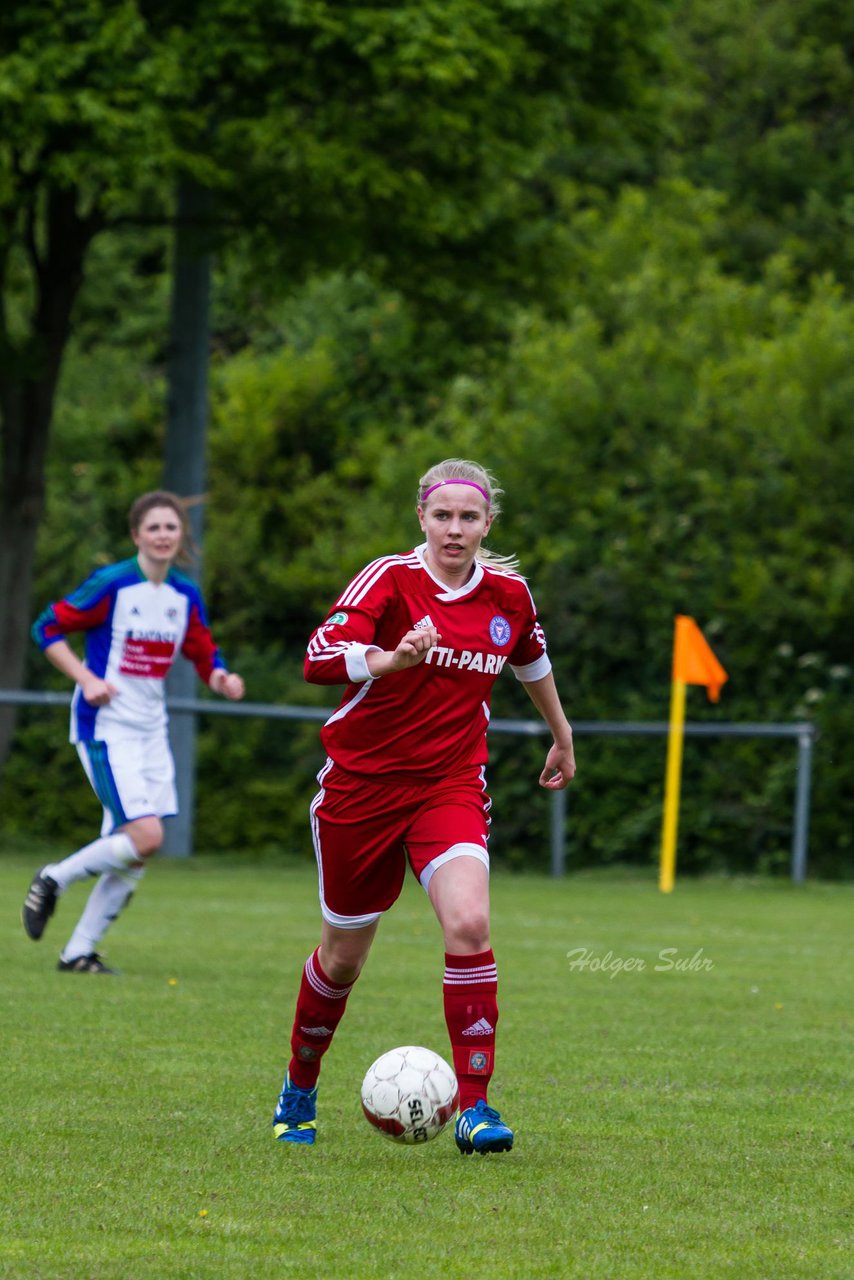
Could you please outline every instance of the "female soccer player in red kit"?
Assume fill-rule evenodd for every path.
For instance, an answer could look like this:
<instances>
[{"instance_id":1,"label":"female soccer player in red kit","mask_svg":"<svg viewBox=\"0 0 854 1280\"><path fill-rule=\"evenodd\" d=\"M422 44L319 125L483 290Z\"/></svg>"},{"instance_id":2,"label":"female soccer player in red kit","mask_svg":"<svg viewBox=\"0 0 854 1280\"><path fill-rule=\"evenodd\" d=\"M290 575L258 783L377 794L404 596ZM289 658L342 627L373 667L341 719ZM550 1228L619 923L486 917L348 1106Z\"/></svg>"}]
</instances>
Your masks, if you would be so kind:
<instances>
[{"instance_id":1,"label":"female soccer player in red kit","mask_svg":"<svg viewBox=\"0 0 854 1280\"><path fill-rule=\"evenodd\" d=\"M560 703L533 599L513 560L481 548L498 512L501 491L488 471L470 461L451 459L436 464L420 479L417 514L426 542L410 552L378 558L354 577L309 642L304 673L309 682L347 685L342 700L320 733L329 759L317 777L321 787L311 806L312 835L318 866L322 921L321 942L304 967L291 1038L292 1055L272 1124L280 1142L314 1143L319 1069L375 936L380 917L400 896L407 860L431 900L445 940L444 1009L461 1095L454 1139L462 1153L506 1151L512 1147L514 1134L485 1099L493 1069L498 1015L496 962L490 945L488 832L490 807L484 775L492 684L508 663L548 725L554 739L539 780L548 789L564 789L575 773L572 733Z\"/></svg>"}]
</instances>

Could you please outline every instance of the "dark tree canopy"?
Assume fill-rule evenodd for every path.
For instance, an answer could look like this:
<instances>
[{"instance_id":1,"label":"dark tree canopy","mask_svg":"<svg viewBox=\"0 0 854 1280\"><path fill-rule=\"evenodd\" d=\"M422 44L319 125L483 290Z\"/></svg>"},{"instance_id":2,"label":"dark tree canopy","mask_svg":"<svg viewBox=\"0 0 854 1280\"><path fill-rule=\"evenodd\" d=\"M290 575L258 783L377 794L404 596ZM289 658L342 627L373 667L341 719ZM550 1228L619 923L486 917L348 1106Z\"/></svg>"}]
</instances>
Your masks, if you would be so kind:
<instances>
[{"instance_id":1,"label":"dark tree canopy","mask_svg":"<svg viewBox=\"0 0 854 1280\"><path fill-rule=\"evenodd\" d=\"M0 12L0 412L2 419L0 539L0 596L7 605L0 635L0 685L18 687L22 673L35 541L44 501L44 469L57 382L92 239L105 227L170 219L176 178L189 177L216 196L216 222L207 229L215 244L241 233L257 254L268 286L286 290L312 269L369 261L395 278L399 287L459 311L462 297L476 314L498 280L505 288L530 248L519 227L543 215L546 192L535 185L558 141L639 105L655 59L660 0L593 0L583 6L564 0L484 5L473 0L357 6L314 0L215 0L184 5L137 0L22 0Z\"/></svg>"}]
</instances>

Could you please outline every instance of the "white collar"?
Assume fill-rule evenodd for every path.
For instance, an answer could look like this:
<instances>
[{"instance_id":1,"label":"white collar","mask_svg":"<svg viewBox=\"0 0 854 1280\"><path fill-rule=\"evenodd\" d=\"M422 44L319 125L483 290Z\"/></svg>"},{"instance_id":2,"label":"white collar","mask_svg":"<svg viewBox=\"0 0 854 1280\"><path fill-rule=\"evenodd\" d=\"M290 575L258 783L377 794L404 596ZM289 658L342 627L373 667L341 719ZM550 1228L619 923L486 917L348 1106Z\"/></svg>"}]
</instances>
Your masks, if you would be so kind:
<instances>
[{"instance_id":1,"label":"white collar","mask_svg":"<svg viewBox=\"0 0 854 1280\"><path fill-rule=\"evenodd\" d=\"M479 560L475 559L472 572L468 580L459 588L451 589L432 572L425 559L427 544L426 542L415 548L415 553L419 560L422 568L440 588L437 598L443 602L453 602L470 594L480 583L484 576L484 570Z\"/></svg>"}]
</instances>

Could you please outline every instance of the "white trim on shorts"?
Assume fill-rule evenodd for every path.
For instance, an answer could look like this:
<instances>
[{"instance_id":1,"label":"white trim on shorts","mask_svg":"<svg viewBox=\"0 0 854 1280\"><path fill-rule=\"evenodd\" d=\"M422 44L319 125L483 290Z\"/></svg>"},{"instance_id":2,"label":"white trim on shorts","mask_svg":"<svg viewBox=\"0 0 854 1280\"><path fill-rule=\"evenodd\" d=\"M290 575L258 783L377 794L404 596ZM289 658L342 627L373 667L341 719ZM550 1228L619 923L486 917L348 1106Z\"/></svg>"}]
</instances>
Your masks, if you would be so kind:
<instances>
[{"instance_id":1,"label":"white trim on shorts","mask_svg":"<svg viewBox=\"0 0 854 1280\"><path fill-rule=\"evenodd\" d=\"M382 912L375 913L359 916L345 916L332 912L327 906L323 898L321 896L321 910L322 918L328 923L340 929L358 929L373 924L381 918Z\"/></svg>"},{"instance_id":2,"label":"white trim on shorts","mask_svg":"<svg viewBox=\"0 0 854 1280\"><path fill-rule=\"evenodd\" d=\"M420 883L426 892L431 879L437 869L448 862L460 857L467 856L473 857L482 863L489 873L489 856L486 850L477 845L470 843L459 843L449 847L446 851L430 861L423 870L420 877Z\"/></svg>"},{"instance_id":3,"label":"white trim on shorts","mask_svg":"<svg viewBox=\"0 0 854 1280\"><path fill-rule=\"evenodd\" d=\"M320 843L319 827L316 816L316 812L325 795L323 782L334 765L333 759L327 758L326 763L316 777L321 788L313 799L310 806L310 825L318 872L319 897L322 917L327 923L342 929L358 929L375 923L381 916L381 912L355 916L338 915L327 906L324 895L323 870Z\"/></svg>"}]
</instances>

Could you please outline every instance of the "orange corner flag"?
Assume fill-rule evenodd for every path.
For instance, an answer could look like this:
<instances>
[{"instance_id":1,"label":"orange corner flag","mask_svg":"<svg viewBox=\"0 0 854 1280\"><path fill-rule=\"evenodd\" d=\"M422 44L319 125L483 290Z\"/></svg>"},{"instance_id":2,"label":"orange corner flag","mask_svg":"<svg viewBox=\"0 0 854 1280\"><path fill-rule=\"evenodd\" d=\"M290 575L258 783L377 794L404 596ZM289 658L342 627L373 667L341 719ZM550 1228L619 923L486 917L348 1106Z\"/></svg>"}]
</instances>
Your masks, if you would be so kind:
<instances>
[{"instance_id":1,"label":"orange corner flag","mask_svg":"<svg viewBox=\"0 0 854 1280\"><path fill-rule=\"evenodd\" d=\"M678 615L675 620L670 720L669 726L659 885L662 892L670 893L674 887L677 831L686 699L686 685L705 685L710 701L718 701L721 686L729 677L709 646L694 619L688 616Z\"/></svg>"},{"instance_id":2,"label":"orange corner flag","mask_svg":"<svg viewBox=\"0 0 854 1280\"><path fill-rule=\"evenodd\" d=\"M693 618L679 614L675 621L675 634L673 658L673 679L689 684L706 686L709 701L718 702L721 687L728 679L727 673L719 662Z\"/></svg>"}]
</instances>

